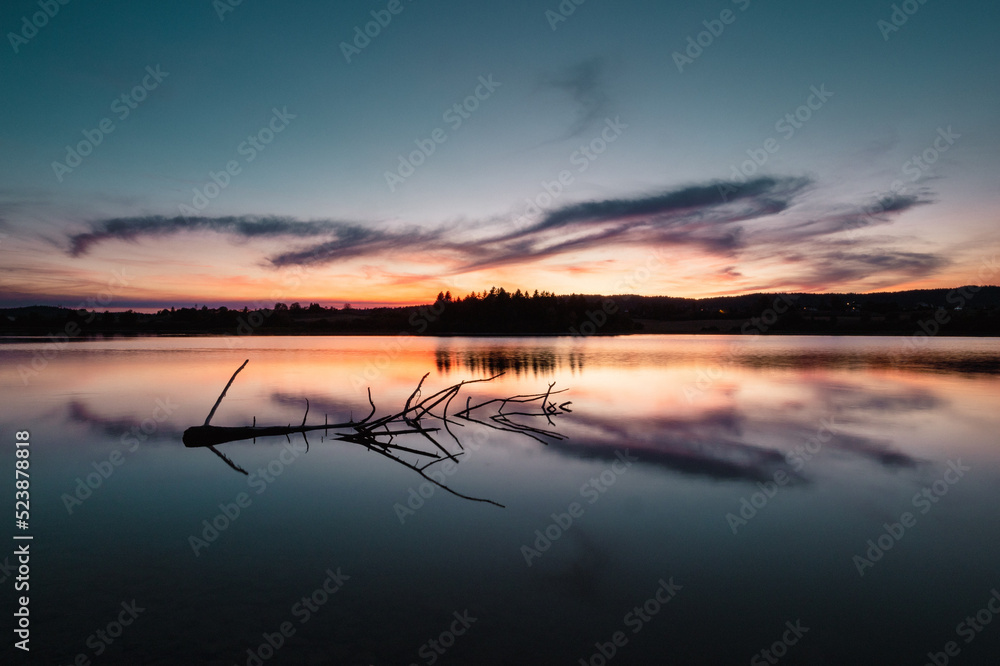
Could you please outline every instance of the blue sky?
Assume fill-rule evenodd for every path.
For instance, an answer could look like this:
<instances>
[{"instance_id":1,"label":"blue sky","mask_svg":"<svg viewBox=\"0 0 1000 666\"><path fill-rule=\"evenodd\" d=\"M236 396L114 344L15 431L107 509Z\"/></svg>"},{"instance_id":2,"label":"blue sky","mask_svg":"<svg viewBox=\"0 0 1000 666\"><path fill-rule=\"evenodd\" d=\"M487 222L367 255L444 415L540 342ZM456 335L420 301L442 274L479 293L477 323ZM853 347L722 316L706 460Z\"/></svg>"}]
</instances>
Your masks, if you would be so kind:
<instances>
[{"instance_id":1,"label":"blue sky","mask_svg":"<svg viewBox=\"0 0 1000 666\"><path fill-rule=\"evenodd\" d=\"M501 3L413 0L362 2L120 2L14 2L0 8L0 84L5 92L0 122L0 302L74 303L104 289L116 269L133 277L115 290L113 307L203 303L239 304L279 293L286 300L368 303L424 301L445 287L460 292L500 286L595 293L657 293L692 296L765 290L861 291L998 282L982 269L1000 246L997 223L1000 194L1000 84L998 80L1000 10L995 3L933 0L894 4L879 2L666 2L589 0L580 5L551 1L517 0ZM70 170L66 149L91 139L101 141ZM379 16L378 35L345 48ZM427 149L413 170L399 166L423 145ZM637 285L629 276L654 263L654 273Z\"/></svg>"}]
</instances>

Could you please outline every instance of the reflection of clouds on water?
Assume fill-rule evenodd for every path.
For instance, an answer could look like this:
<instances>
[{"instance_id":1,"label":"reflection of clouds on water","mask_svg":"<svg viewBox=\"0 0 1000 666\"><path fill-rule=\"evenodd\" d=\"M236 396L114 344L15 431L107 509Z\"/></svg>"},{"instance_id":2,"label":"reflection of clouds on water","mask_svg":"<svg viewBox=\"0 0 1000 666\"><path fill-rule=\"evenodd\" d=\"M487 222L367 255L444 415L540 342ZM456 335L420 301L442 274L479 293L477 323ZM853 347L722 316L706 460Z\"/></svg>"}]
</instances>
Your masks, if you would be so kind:
<instances>
[{"instance_id":1,"label":"reflection of clouds on water","mask_svg":"<svg viewBox=\"0 0 1000 666\"><path fill-rule=\"evenodd\" d=\"M122 416L105 416L98 413L82 401L73 399L65 404L66 422L84 425L106 436L119 437L127 433L137 431L164 439L180 440L183 428L166 422L156 421L153 407L147 413ZM310 423L321 422L324 416L329 416L330 423L346 421L354 417L361 418L365 415L364 404L353 402L309 397L310 415L317 415L317 421L310 416ZM304 411L307 396L276 392L270 395L270 401L293 410ZM155 431L151 431L150 421L155 422L156 426ZM192 424L182 424L186 427Z\"/></svg>"},{"instance_id":2,"label":"reflection of clouds on water","mask_svg":"<svg viewBox=\"0 0 1000 666\"><path fill-rule=\"evenodd\" d=\"M835 438L832 443L835 448L868 458L886 467L914 467L922 461L916 458L891 448L891 442L844 435Z\"/></svg>"},{"instance_id":3,"label":"reflection of clouds on water","mask_svg":"<svg viewBox=\"0 0 1000 666\"><path fill-rule=\"evenodd\" d=\"M539 376L556 378L573 393L573 382L562 382L568 370L600 408L587 410L577 393L572 417L560 423L558 430L569 439L550 443L549 449L574 458L613 461L617 451L628 448L645 464L678 473L715 479L751 482L772 480L777 470L786 470L793 484L806 484L820 472L808 467L792 466L786 455L809 440L818 430L820 417L831 417L838 426L823 446L819 456L863 460L890 471L917 466L921 462L899 441L900 417L945 410L952 402L926 382L908 382L893 373L848 374L840 370L845 365L878 365L887 353L879 344L850 350L754 349L739 359L740 365L774 369L776 373L754 372L750 383L741 383L742 374L735 373L729 383L715 387L705 405L672 403L658 384L655 393L619 391L602 379L595 386L582 371L585 366L594 372L614 361L628 367L631 356L605 354L601 340L597 349L564 341L490 341L441 339L431 347L439 373L478 376L505 373L530 380ZM270 392L268 400L289 413L302 414L307 396L310 401L310 423L328 416L333 423L363 416L364 405L353 396L292 390ZM78 398L66 405L69 421L86 424L109 436L118 437L140 427L149 414L108 417ZM712 346L700 340L681 342L695 348L696 354L677 354L673 346L661 343L653 347L638 339L643 366L675 363L681 372L711 355ZM949 354L943 351L923 358L913 355L916 371L949 368L959 373L987 366L996 359L979 353ZM156 439L176 438L180 431L169 422L158 424ZM767 397L772 386L777 399ZM386 389L375 385L375 395ZM788 364L802 366L789 371Z\"/></svg>"},{"instance_id":4,"label":"reflection of clouds on water","mask_svg":"<svg viewBox=\"0 0 1000 666\"><path fill-rule=\"evenodd\" d=\"M130 433L146 435L140 438L144 443L156 438L174 440L180 440L181 434L181 429L154 417L154 409L150 408L147 413L127 416L110 417L97 414L81 401L77 400L72 400L66 403L66 421L70 423L82 424L106 436L120 438Z\"/></svg>"},{"instance_id":5,"label":"reflection of clouds on water","mask_svg":"<svg viewBox=\"0 0 1000 666\"><path fill-rule=\"evenodd\" d=\"M744 416L737 409L715 410L692 418L632 417L590 415L575 411L572 419L575 426L582 426L582 431L573 433L568 440L550 443L549 447L563 454L585 459L614 460L616 452L628 448L631 454L639 457L641 464L652 464L678 472L724 479L759 481L771 478L776 470L785 467L783 452L746 441L743 431Z\"/></svg>"},{"instance_id":6,"label":"reflection of clouds on water","mask_svg":"<svg viewBox=\"0 0 1000 666\"><path fill-rule=\"evenodd\" d=\"M800 474L789 466L786 454L816 434L820 425L800 416L755 415L745 408L733 405L687 416L649 417L633 414L588 414L580 410L574 411L569 439L550 443L548 447L562 454L583 459L614 460L616 452L627 448L643 464L656 466L684 474L709 477L717 480L770 481L778 470L785 470L792 484L809 483L809 474ZM927 391L911 394L882 394L869 400L863 395L835 407L831 414L835 426L821 445L823 452L863 458L885 468L915 467L919 460L894 448L892 440L842 431L838 415L850 413L852 426L865 426L863 411L900 412L932 408L943 403Z\"/></svg>"},{"instance_id":7,"label":"reflection of clouds on water","mask_svg":"<svg viewBox=\"0 0 1000 666\"><path fill-rule=\"evenodd\" d=\"M355 417L359 419L363 418L366 412L362 413L364 405L356 402L345 402L302 395L294 395L286 393L276 392L270 395L271 401L277 404L304 410L308 398L310 414L330 417L329 422L333 423L340 422L345 422ZM310 420L310 424L320 422L317 420Z\"/></svg>"},{"instance_id":8,"label":"reflection of clouds on water","mask_svg":"<svg viewBox=\"0 0 1000 666\"><path fill-rule=\"evenodd\" d=\"M823 446L824 454L860 457L886 468L905 468L917 466L919 460L894 448L893 440L863 435L855 432L893 419L895 415L939 409L949 402L927 388L878 383L853 383L839 379L810 377L803 393L788 409L759 413L746 406L734 404L684 415L649 415L645 412L606 413L589 413L578 408L559 430L569 439L551 442L548 448L574 458L613 461L617 452L627 448L644 463L675 472L720 480L765 481L773 479L776 470L786 470L793 484L808 483L810 475L793 471L785 455L806 442L819 426L807 416L812 411L823 410L838 426ZM444 357L491 372L514 369L518 372L542 372L549 364L556 365L556 353L535 354L531 349L515 355L500 349L486 355L469 352L451 354L438 350L439 365ZM94 428L105 435L118 438L130 432L141 432L150 415L103 416L78 399L66 403L67 420ZM336 422L362 416L355 401L324 397L310 398L310 414ZM271 402L292 409L304 409L306 396L274 391L270 396ZM180 429L168 423L156 423L155 439L179 439Z\"/></svg>"},{"instance_id":9,"label":"reflection of clouds on water","mask_svg":"<svg viewBox=\"0 0 1000 666\"><path fill-rule=\"evenodd\" d=\"M937 393L923 387L903 386L895 385L884 382L878 385L867 383L863 384L812 377L808 386L831 412L846 415L853 411L880 412L891 415L914 411L922 411L942 408L949 403Z\"/></svg>"},{"instance_id":10,"label":"reflection of clouds on water","mask_svg":"<svg viewBox=\"0 0 1000 666\"><path fill-rule=\"evenodd\" d=\"M405 503L422 479L350 445L335 453L318 443L248 508L201 559L183 553L189 536L248 486L210 452L184 449L178 430L202 422L234 369L249 356L253 374L239 379L215 416L220 426L300 423L308 397L311 423L366 415L366 394L350 383L392 342L382 338L247 338L239 351L211 339L85 342L61 353L60 364L26 388L9 381L3 393L9 427L36 427L38 461L55 493L70 493L120 446L120 437L153 416L156 397L168 394L185 405L142 444L151 455L137 455L80 511L68 515L54 494L44 520L53 573L37 592L57 616L45 663L76 652L95 627L94 598L112 604L133 595L184 619L159 641L176 663L198 663L199 647L217 662L257 645L323 577L324 568L341 566L362 585L344 590L307 628L333 627L332 639L283 648L292 662L382 663L420 661L417 648L446 629L456 609L482 618L446 658L466 663L552 663L589 654L596 640L607 641L631 607L647 598L662 575L695 589L644 629L617 658L650 664L670 653L683 663L737 663L778 638L782 607L812 618L835 637L801 659L845 663L892 663L898 647L875 638L953 631L956 614L980 608L998 557L999 512L997 378L982 374L884 368L726 366L700 397L688 402L681 389L722 356L733 338L499 339L413 339L370 383L379 414L402 407L420 376L429 371L428 391L502 367L511 371L501 380L468 388L477 399L537 391L555 380L574 410L556 419L555 430L569 438L547 445L499 432L460 464L454 487L509 504L505 511L436 495L401 526L392 503ZM785 455L817 433L824 417L839 427L792 480L735 537L725 519L778 470L795 470ZM918 516L917 527L878 564L879 585L859 585L851 559L905 510ZM744 347L778 362L776 350L829 349L830 356L899 344L892 340L762 338ZM586 510L529 568L520 550L575 500ZM950 458L974 470L924 517L911 498L940 479ZM592 506L578 490L626 448L639 460ZM252 472L278 455L286 443L283 437L254 448L233 444L223 451ZM973 358L1000 347L998 341L940 340ZM464 645L492 654L478 660L461 652ZM582 360L583 371L570 372L569 354ZM435 373L435 362L450 363L449 374ZM137 350L133 353L93 353L94 349ZM469 426L459 436L478 434L483 426Z\"/></svg>"}]
</instances>

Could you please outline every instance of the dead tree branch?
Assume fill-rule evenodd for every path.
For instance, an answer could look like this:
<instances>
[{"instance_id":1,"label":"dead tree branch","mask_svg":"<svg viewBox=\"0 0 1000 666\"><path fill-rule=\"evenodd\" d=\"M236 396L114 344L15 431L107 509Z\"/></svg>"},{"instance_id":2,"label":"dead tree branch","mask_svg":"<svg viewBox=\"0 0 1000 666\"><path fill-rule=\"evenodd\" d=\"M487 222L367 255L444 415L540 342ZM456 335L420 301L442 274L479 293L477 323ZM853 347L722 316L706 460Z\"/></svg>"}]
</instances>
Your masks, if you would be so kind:
<instances>
[{"instance_id":1,"label":"dead tree branch","mask_svg":"<svg viewBox=\"0 0 1000 666\"><path fill-rule=\"evenodd\" d=\"M237 375L248 364L249 358L235 372L220 395L203 425L190 427L182 433L185 447L207 447L233 469L244 474L248 473L215 448L216 445L268 436L302 434L308 446L307 432L321 430L329 434L330 430L338 431L329 439L357 444L409 468L431 483L460 498L502 506L491 500L472 497L456 491L426 473L429 466L445 460L458 461L461 451L453 453L438 440L443 429L463 452L465 448L451 427L476 423L492 429L524 435L547 445L547 439L561 440L565 438L554 430L533 426L530 421L540 417L546 419L547 426L556 427L552 417L568 412L569 402L553 403L551 397L564 391L553 391L554 382L542 393L489 399L474 405L468 396L465 408L452 415L448 414L451 403L466 385L488 382L500 377L503 372L486 378L463 381L440 390L426 397L422 397L422 387L429 374L424 375L406 401L402 410L373 420L377 410L369 387L368 400L372 411L362 420L330 424L325 416L323 425L306 425L309 409L308 398L302 422L297 426L256 426L256 417L252 426L231 427L210 425L211 420ZM418 435L433 448L419 448L395 443L397 437ZM416 462L406 461L400 454L417 456ZM485 408L497 405L495 412L485 414ZM504 411L510 405L515 411Z\"/></svg>"}]
</instances>

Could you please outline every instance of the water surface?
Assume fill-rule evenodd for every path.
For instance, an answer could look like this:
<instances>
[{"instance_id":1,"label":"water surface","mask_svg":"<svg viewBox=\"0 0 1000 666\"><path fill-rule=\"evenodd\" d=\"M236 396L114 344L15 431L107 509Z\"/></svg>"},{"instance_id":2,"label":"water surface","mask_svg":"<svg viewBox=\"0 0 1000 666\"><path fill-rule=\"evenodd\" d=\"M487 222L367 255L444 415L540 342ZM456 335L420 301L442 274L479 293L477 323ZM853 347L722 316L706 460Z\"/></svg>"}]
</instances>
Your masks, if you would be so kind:
<instances>
[{"instance_id":1,"label":"water surface","mask_svg":"<svg viewBox=\"0 0 1000 666\"><path fill-rule=\"evenodd\" d=\"M82 652L95 663L250 664L249 649L273 664L600 664L613 650L613 664L750 663L761 650L774 649L783 664L922 663L954 640L961 664L993 663L1000 647L1000 621L974 632L960 622L984 608L1000 583L1000 380L1000 342L990 339L932 339L916 347L892 338L638 336L623 338L163 338L0 346L1 432L31 431L32 663L70 663ZM368 414L368 386L380 414L398 410L426 372L425 394L463 380L505 373L490 383L468 387L472 396L496 397L544 391L553 381L572 411L553 418L560 439L544 444L519 434L470 425L459 430L467 451L447 483L458 491L504 504L506 508L462 500L428 484L414 472L353 444L310 436L307 454L300 434L224 444L218 450L253 476L243 476L210 451L182 446L183 429L202 423L234 369L249 358L212 421L216 426L300 424L308 398L310 423L345 421ZM133 601L142 611L110 644L97 637ZM205 521L226 526L208 541ZM5 496L13 498L12 474L3 474Z\"/></svg>"}]
</instances>

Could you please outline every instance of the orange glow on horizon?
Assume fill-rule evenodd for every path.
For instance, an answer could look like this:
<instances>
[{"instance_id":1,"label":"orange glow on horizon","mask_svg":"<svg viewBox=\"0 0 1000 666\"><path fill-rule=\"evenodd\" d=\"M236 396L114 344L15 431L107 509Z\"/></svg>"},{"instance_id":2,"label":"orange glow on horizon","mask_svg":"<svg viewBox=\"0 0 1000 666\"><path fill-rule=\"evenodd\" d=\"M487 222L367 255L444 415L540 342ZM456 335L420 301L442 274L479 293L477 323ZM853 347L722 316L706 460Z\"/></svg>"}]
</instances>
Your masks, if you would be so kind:
<instances>
[{"instance_id":1,"label":"orange glow on horizon","mask_svg":"<svg viewBox=\"0 0 1000 666\"><path fill-rule=\"evenodd\" d=\"M634 295L698 298L780 292L859 293L945 288L996 283L996 271L989 272L981 249L924 278L875 274L824 285L807 257L792 261L769 256L723 257L695 249L656 250L637 246L621 246L609 257L607 249L586 251L463 272L456 259L444 256L393 259L354 258L327 265L275 268L264 259L275 247L262 243L193 243L189 234L137 243L114 242L96 247L92 253L78 257L52 256L51 247L42 244L17 246L4 275L3 293L26 304L44 303L92 309L156 311L163 308L224 305L234 309L271 307L278 302L339 308L348 303L357 308L414 306L432 303L439 292L449 292L456 298L502 286L507 292L544 290L555 294Z\"/></svg>"}]
</instances>

